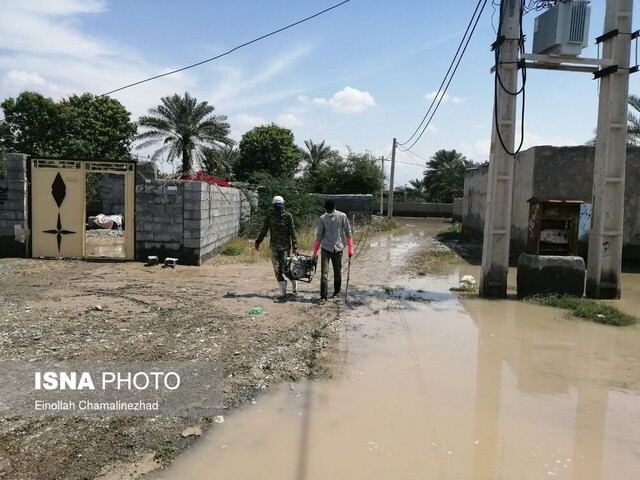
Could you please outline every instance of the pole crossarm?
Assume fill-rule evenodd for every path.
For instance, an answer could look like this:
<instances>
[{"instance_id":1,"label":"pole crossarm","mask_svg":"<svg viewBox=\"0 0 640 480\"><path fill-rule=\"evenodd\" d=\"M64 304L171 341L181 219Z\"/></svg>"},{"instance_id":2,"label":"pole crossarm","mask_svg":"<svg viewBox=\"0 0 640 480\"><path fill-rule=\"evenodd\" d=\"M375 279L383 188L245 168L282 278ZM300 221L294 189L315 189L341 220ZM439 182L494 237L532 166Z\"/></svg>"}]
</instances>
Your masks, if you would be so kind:
<instances>
[{"instance_id":1,"label":"pole crossarm","mask_svg":"<svg viewBox=\"0 0 640 480\"><path fill-rule=\"evenodd\" d=\"M601 70L616 65L615 61L611 59L583 58L584 57L570 57L559 55L529 54L525 53L520 55L521 60L524 61L526 68L565 71L595 74Z\"/></svg>"}]
</instances>

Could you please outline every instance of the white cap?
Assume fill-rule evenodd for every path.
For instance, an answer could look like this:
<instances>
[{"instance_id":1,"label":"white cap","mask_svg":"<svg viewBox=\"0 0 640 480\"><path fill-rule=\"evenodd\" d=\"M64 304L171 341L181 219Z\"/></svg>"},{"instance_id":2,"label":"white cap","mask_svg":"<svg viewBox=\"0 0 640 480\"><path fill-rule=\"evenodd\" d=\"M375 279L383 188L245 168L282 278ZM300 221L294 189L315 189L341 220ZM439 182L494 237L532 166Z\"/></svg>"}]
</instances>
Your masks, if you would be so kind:
<instances>
[{"instance_id":1,"label":"white cap","mask_svg":"<svg viewBox=\"0 0 640 480\"><path fill-rule=\"evenodd\" d=\"M272 204L283 204L285 203L283 197L281 196L274 196L272 202Z\"/></svg>"}]
</instances>

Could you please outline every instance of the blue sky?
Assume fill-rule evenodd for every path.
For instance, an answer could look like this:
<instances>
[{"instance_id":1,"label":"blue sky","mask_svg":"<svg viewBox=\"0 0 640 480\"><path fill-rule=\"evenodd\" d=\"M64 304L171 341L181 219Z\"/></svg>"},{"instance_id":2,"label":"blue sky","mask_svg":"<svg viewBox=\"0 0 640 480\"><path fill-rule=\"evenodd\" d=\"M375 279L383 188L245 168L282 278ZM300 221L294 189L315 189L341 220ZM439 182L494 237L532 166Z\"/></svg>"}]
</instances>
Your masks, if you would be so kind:
<instances>
[{"instance_id":1,"label":"blue sky","mask_svg":"<svg viewBox=\"0 0 640 480\"><path fill-rule=\"evenodd\" d=\"M440 84L477 4L476 0L437 1L429 0L353 0L325 14L210 63L113 94L131 113L134 120L159 103L162 96L186 92L215 106L218 114L227 115L235 141L252 127L273 122L291 129L299 146L307 139L322 141L340 151L370 152L379 157L390 153L393 136L404 143L417 127ZM339 0L0 0L0 99L31 90L56 99L75 93L102 93L221 54L241 44L334 5ZM397 154L396 184L403 184L422 175L425 160L439 149L457 149L476 162L488 161L493 101L493 78L489 71L494 58L489 45L495 40L496 16L489 0L464 59L431 125L410 153ZM596 125L598 84L590 74L528 70L524 146L582 144L592 136ZM590 46L582 56L597 57L593 39L602 33L605 0L592 1ZM525 15L526 50L530 53L535 12ZM640 74L631 77L630 92L640 94Z\"/></svg>"}]
</instances>

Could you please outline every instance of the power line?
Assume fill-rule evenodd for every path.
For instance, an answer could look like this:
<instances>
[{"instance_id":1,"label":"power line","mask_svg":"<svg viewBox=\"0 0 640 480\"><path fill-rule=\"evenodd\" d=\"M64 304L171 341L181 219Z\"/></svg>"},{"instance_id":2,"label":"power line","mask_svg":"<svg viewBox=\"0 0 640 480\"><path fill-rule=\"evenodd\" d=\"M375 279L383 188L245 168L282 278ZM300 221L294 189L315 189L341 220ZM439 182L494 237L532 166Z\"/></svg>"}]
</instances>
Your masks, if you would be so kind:
<instances>
[{"instance_id":1,"label":"power line","mask_svg":"<svg viewBox=\"0 0 640 480\"><path fill-rule=\"evenodd\" d=\"M124 86L99 95L98 97L106 96L128 88L160 78L184 71L226 56L237 50L262 40L310 20L339 7L351 1L352 0L345 0L341 2L312 15L254 39L237 46L221 54L193 64L168 72L144 79Z\"/></svg>"},{"instance_id":2,"label":"power line","mask_svg":"<svg viewBox=\"0 0 640 480\"><path fill-rule=\"evenodd\" d=\"M405 148L399 148L403 151L408 151L418 142L428 127L443 99L464 55L488 0L479 0L455 54L432 102L417 128L408 140L397 145L403 147L411 141L422 127L422 131L409 147Z\"/></svg>"}]
</instances>

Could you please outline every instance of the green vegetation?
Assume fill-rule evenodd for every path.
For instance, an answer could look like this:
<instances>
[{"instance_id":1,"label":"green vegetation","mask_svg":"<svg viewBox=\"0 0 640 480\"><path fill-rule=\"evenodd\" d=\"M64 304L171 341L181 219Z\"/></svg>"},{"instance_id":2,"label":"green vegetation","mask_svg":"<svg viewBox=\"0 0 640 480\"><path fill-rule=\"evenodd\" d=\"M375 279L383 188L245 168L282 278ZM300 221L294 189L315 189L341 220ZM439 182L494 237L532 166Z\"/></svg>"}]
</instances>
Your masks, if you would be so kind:
<instances>
[{"instance_id":1,"label":"green vegetation","mask_svg":"<svg viewBox=\"0 0 640 480\"><path fill-rule=\"evenodd\" d=\"M0 105L4 113L4 120L0 122L0 147L8 152L23 153L35 156L85 158L130 159L130 146L136 131L136 125L130 121L130 114L117 100L107 97L96 97L88 93L79 96L73 95L58 102L34 92L23 92L16 98L5 99Z\"/></svg>"},{"instance_id":2,"label":"green vegetation","mask_svg":"<svg viewBox=\"0 0 640 480\"><path fill-rule=\"evenodd\" d=\"M306 173L302 180L307 191L315 193L348 194L372 194L381 190L384 180L384 174L380 168L379 161L370 153L357 153L350 151L345 159L334 154L328 156L326 160L317 163L314 168Z\"/></svg>"},{"instance_id":3,"label":"green vegetation","mask_svg":"<svg viewBox=\"0 0 640 480\"><path fill-rule=\"evenodd\" d=\"M437 237L441 239L452 240L458 240L466 238L462 231L462 224L460 223L454 222L451 226L437 234Z\"/></svg>"},{"instance_id":4,"label":"green vegetation","mask_svg":"<svg viewBox=\"0 0 640 480\"><path fill-rule=\"evenodd\" d=\"M373 232L385 232L389 231L394 230L400 227L400 223L394 219L390 219L386 217L384 218L375 220L369 225L365 228L369 228Z\"/></svg>"},{"instance_id":5,"label":"green vegetation","mask_svg":"<svg viewBox=\"0 0 640 480\"><path fill-rule=\"evenodd\" d=\"M174 451L170 446L162 445L155 449L154 457L154 461L163 464L161 465L166 465L170 463L173 459L174 455Z\"/></svg>"},{"instance_id":6,"label":"green vegetation","mask_svg":"<svg viewBox=\"0 0 640 480\"><path fill-rule=\"evenodd\" d=\"M301 160L300 151L294 142L294 136L291 130L273 124L256 127L244 134L239 144L240 151L236 174L237 180L254 182L264 178L265 174L276 178L285 178L292 179Z\"/></svg>"},{"instance_id":7,"label":"green vegetation","mask_svg":"<svg viewBox=\"0 0 640 480\"><path fill-rule=\"evenodd\" d=\"M227 244L222 250L220 253L221 255L232 256L237 256L241 254L242 252L242 247L238 245L235 245Z\"/></svg>"},{"instance_id":8,"label":"green vegetation","mask_svg":"<svg viewBox=\"0 0 640 480\"><path fill-rule=\"evenodd\" d=\"M592 299L554 295L540 295L526 299L536 304L568 310L570 315L590 321L607 325L620 326L628 326L637 323L638 319L635 317L622 312L613 306L602 303Z\"/></svg>"},{"instance_id":9,"label":"green vegetation","mask_svg":"<svg viewBox=\"0 0 640 480\"><path fill-rule=\"evenodd\" d=\"M191 172L195 160L203 163L206 149L228 145L232 145L233 141L229 138L230 126L226 121L227 117L223 115L213 115L215 107L205 102L199 102L186 91L183 97L176 94L161 98L162 104L155 108L151 108L148 115L141 116L138 123L145 130L136 136L136 140L140 142L136 148L140 149L154 145L161 145L150 158L155 162L165 157L167 161L172 162L177 159L181 160L181 171L183 175Z\"/></svg>"}]
</instances>

